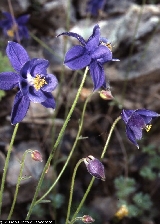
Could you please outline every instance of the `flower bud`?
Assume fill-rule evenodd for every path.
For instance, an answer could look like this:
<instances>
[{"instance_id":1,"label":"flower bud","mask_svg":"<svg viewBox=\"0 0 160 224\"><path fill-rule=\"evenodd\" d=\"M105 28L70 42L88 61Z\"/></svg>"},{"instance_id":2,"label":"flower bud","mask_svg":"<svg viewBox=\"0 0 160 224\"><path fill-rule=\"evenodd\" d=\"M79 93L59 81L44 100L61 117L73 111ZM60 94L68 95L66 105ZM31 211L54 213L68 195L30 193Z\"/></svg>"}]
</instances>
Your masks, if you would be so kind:
<instances>
[{"instance_id":1,"label":"flower bud","mask_svg":"<svg viewBox=\"0 0 160 224\"><path fill-rule=\"evenodd\" d=\"M92 217L88 215L85 215L83 216L81 221L85 223L91 223L95 221Z\"/></svg>"},{"instance_id":2,"label":"flower bud","mask_svg":"<svg viewBox=\"0 0 160 224\"><path fill-rule=\"evenodd\" d=\"M111 92L108 88L108 90L102 90L98 93L100 93L100 97L105 100L111 100L115 97L113 97Z\"/></svg>"},{"instance_id":3,"label":"flower bud","mask_svg":"<svg viewBox=\"0 0 160 224\"><path fill-rule=\"evenodd\" d=\"M41 153L37 150L33 150L35 151L32 151L31 156L33 160L42 162L43 161Z\"/></svg>"},{"instance_id":4,"label":"flower bud","mask_svg":"<svg viewBox=\"0 0 160 224\"><path fill-rule=\"evenodd\" d=\"M84 162L86 166L89 173L93 176L104 181L105 181L105 176L104 167L102 163L97 159L91 155L87 156L89 157L84 158Z\"/></svg>"},{"instance_id":5,"label":"flower bud","mask_svg":"<svg viewBox=\"0 0 160 224\"><path fill-rule=\"evenodd\" d=\"M115 215L118 219L122 219L124 217L128 215L128 209L126 205L124 205L126 204L122 205L116 213Z\"/></svg>"}]
</instances>

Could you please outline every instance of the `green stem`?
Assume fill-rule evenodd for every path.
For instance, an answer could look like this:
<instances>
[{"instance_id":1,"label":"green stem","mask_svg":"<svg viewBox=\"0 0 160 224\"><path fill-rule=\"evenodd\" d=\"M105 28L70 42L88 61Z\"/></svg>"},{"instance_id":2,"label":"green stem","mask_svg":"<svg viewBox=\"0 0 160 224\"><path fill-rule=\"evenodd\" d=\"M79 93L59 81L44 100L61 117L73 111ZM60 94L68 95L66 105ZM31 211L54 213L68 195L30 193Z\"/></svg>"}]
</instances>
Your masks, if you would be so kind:
<instances>
[{"instance_id":1,"label":"green stem","mask_svg":"<svg viewBox=\"0 0 160 224\"><path fill-rule=\"evenodd\" d=\"M79 212L85 201L87 197L89 192L90 192L92 186L95 179L93 176L88 187L78 207L72 218L71 222L72 224L72 220L75 219L76 216ZM103 150L101 155L101 159L104 158L104 155L108 147L109 141L110 143L111 136L115 127L117 123L121 118L121 116L119 116L114 122L111 127L108 137Z\"/></svg>"},{"instance_id":2,"label":"green stem","mask_svg":"<svg viewBox=\"0 0 160 224\"><path fill-rule=\"evenodd\" d=\"M121 116L117 117L117 118L112 125L110 131L106 142L103 150L101 155L101 159L105 158L104 157L104 153L105 154L108 147L108 145L110 141L112 133L116 125L121 118Z\"/></svg>"},{"instance_id":3,"label":"green stem","mask_svg":"<svg viewBox=\"0 0 160 224\"><path fill-rule=\"evenodd\" d=\"M68 206L67 217L66 218L66 222L64 223L68 224L69 223L69 219L71 207L72 200L73 194L74 183L77 170L79 166L83 161L85 159L80 159L77 163L74 169L74 170L71 183L70 194Z\"/></svg>"},{"instance_id":4,"label":"green stem","mask_svg":"<svg viewBox=\"0 0 160 224\"><path fill-rule=\"evenodd\" d=\"M19 123L17 123L14 129L13 133L9 147L7 154L7 155L3 171L2 181L1 183L0 198L0 215L1 213L2 206L3 196L4 186L6 177L7 169L8 169L9 161L12 149L16 135L18 129Z\"/></svg>"},{"instance_id":5,"label":"green stem","mask_svg":"<svg viewBox=\"0 0 160 224\"><path fill-rule=\"evenodd\" d=\"M25 153L24 153L22 158L20 170L17 183L16 186L16 188L13 201L12 204L9 215L8 216L7 220L10 220L13 213L13 212L15 205L19 189L20 183L22 179L22 176L25 163L25 158L27 154L28 153L33 151L29 149L30 150L25 151Z\"/></svg>"},{"instance_id":6,"label":"green stem","mask_svg":"<svg viewBox=\"0 0 160 224\"><path fill-rule=\"evenodd\" d=\"M60 142L62 137L63 137L64 132L70 119L76 105L82 89L87 75L88 69L88 67L86 67L81 84L78 90L74 101L71 108L65 121L63 125L56 141L54 146L53 147L47 162L44 168L39 181L37 187L31 204L27 215L26 218L27 221L29 219L33 208L35 204L36 200L37 197L45 175L46 171L47 170L57 148Z\"/></svg>"},{"instance_id":7,"label":"green stem","mask_svg":"<svg viewBox=\"0 0 160 224\"><path fill-rule=\"evenodd\" d=\"M72 224L77 221L81 220L81 222L83 217L76 217L75 219L70 222L68 222L68 224Z\"/></svg>"},{"instance_id":8,"label":"green stem","mask_svg":"<svg viewBox=\"0 0 160 224\"><path fill-rule=\"evenodd\" d=\"M80 122L79 127L79 129L74 143L71 150L69 155L61 171L55 181L45 194L38 200L36 201L35 205L41 202L41 200L42 200L48 195L58 182L60 178L68 164L73 153L79 139L83 125L85 111L86 111L87 104L93 93L92 94L88 96L84 104L83 110L82 113Z\"/></svg>"}]
</instances>

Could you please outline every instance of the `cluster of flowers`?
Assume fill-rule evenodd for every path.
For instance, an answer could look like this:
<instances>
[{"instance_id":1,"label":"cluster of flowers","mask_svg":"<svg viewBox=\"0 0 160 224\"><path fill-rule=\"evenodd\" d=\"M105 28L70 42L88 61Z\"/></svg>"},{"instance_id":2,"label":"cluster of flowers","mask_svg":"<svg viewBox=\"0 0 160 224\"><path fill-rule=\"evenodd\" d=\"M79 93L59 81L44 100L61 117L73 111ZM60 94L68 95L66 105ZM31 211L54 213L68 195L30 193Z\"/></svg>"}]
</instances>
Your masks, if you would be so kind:
<instances>
[{"instance_id":1,"label":"cluster of flowers","mask_svg":"<svg viewBox=\"0 0 160 224\"><path fill-rule=\"evenodd\" d=\"M15 98L11 114L11 123L14 124L19 123L25 117L31 101L35 103L40 103L47 108L55 108L55 101L51 92L58 86L58 79L52 74L47 74L47 67L49 66L49 62L44 59L40 59L36 58L30 59L25 49L19 44L15 42L9 41L6 50L7 55L13 68L14 68L15 72L2 72L0 75L0 89L5 90L9 90L18 86L19 90ZM67 32L61 33L58 37L61 35L66 35L77 38L81 45L74 46L66 53L65 57L64 64L73 70L77 70L82 69L88 66L90 70L90 74L94 85L93 92L101 88L101 87L106 88L106 77L103 66L105 62L114 61L120 61L112 58L112 52L108 40L100 36L100 29L99 25L95 25L92 34L86 42L81 35L71 32ZM126 133L129 140L138 147L137 140L142 139L142 130L144 129L149 130L151 126L150 124L153 117L157 117L160 115L153 111L144 109L130 110L123 109L121 115L122 118L126 125Z\"/></svg>"},{"instance_id":2,"label":"cluster of flowers","mask_svg":"<svg viewBox=\"0 0 160 224\"><path fill-rule=\"evenodd\" d=\"M35 103L40 103L45 107L54 109L56 105L52 92L58 86L58 81L55 75L46 73L49 65L48 60L36 58L30 59L25 49L17 42L9 41L6 49L6 53L14 70L14 71L0 73L0 90L10 90L13 88L18 88L18 91L15 97L11 114L11 123L14 125L22 121L26 115L31 101ZM96 91L102 88L106 89L108 85L106 78L105 72L103 67L105 63L112 61L120 61L117 59L113 59L111 46L109 42L106 38L100 36L100 29L99 25L95 25L92 34L87 41L81 36L79 34L71 32L64 32L58 35L57 37L64 35L70 36L76 38L81 44L74 46L66 53L64 63L68 67L73 70L77 70L82 69L88 66L93 83L93 91ZM159 117L160 115L154 111L143 109L137 109L133 110L123 109L121 113L121 117L126 126L126 133L129 140L139 148L137 141L141 139L143 129L150 131L152 118ZM0 22L0 26L3 30L4 34L16 40L16 31L18 31L20 39L24 37L28 38L28 31L25 25L29 18L29 16L22 16L14 20L9 13L4 13L5 19ZM93 176L102 180L105 180L105 174L103 164L97 159L92 156L89 156L83 159L89 173ZM33 152L32 155L33 159L37 161L43 161L38 152ZM105 1L99 1L99 6L100 8ZM91 217L84 217L88 220Z\"/></svg>"}]
</instances>

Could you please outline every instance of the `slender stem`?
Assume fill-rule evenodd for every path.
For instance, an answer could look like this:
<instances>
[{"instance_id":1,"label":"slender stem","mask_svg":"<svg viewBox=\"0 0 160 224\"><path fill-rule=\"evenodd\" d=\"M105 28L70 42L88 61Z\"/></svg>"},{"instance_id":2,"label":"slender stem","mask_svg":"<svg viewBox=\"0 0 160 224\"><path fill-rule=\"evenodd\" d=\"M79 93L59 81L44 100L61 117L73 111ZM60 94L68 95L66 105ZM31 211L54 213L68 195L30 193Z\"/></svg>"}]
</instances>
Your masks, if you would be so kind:
<instances>
[{"instance_id":1,"label":"slender stem","mask_svg":"<svg viewBox=\"0 0 160 224\"><path fill-rule=\"evenodd\" d=\"M54 146L53 147L47 162L44 168L39 181L37 187L31 204L27 215L26 218L27 221L29 219L33 208L35 204L36 200L37 197L41 186L47 169L48 169L50 163L59 144L69 121L76 105L82 89L87 75L88 69L88 67L86 67L81 84L78 90L74 101L71 108L65 121L63 125L56 141Z\"/></svg>"},{"instance_id":2,"label":"slender stem","mask_svg":"<svg viewBox=\"0 0 160 224\"><path fill-rule=\"evenodd\" d=\"M51 48L43 41L33 34L34 33L29 32L29 35L43 47L47 50L52 54L58 58L61 59L63 58L60 56L59 55L57 52L56 54L54 50L51 49L53 48Z\"/></svg>"},{"instance_id":3,"label":"slender stem","mask_svg":"<svg viewBox=\"0 0 160 224\"><path fill-rule=\"evenodd\" d=\"M15 205L19 189L20 183L22 179L22 176L25 163L25 158L28 153L32 152L33 151L29 149L28 151L27 149L23 155L22 160L20 164L21 164L20 170L17 183L16 185L16 189L14 194L14 198L12 204L9 215L8 216L7 220L10 220L13 213L13 212Z\"/></svg>"},{"instance_id":4,"label":"slender stem","mask_svg":"<svg viewBox=\"0 0 160 224\"><path fill-rule=\"evenodd\" d=\"M72 224L77 221L79 220L83 221L82 220L83 217L76 217L75 219L70 222L67 223Z\"/></svg>"},{"instance_id":5,"label":"slender stem","mask_svg":"<svg viewBox=\"0 0 160 224\"><path fill-rule=\"evenodd\" d=\"M17 26L16 20L15 19L14 12L11 2L11 0L8 0L8 4L11 16L13 21L13 25ZM20 44L20 39L18 31L18 29L15 29L16 38L18 43Z\"/></svg>"},{"instance_id":6,"label":"slender stem","mask_svg":"<svg viewBox=\"0 0 160 224\"><path fill-rule=\"evenodd\" d=\"M74 170L71 183L70 194L68 206L67 217L66 218L66 222L64 223L68 224L69 220L70 213L72 200L73 192L75 178L77 170L79 166L83 161L85 159L80 159L77 163L74 169Z\"/></svg>"},{"instance_id":7,"label":"slender stem","mask_svg":"<svg viewBox=\"0 0 160 224\"><path fill-rule=\"evenodd\" d=\"M72 220L75 219L76 216L79 212L85 201L87 197L89 192L90 192L92 186L95 179L93 176L88 187L78 207L72 218L71 222L72 224ZM104 155L108 147L109 141L110 143L111 136L115 127L117 123L121 118L121 116L119 116L114 122L111 127L108 137L103 150L101 155L101 159L104 158Z\"/></svg>"},{"instance_id":8,"label":"slender stem","mask_svg":"<svg viewBox=\"0 0 160 224\"><path fill-rule=\"evenodd\" d=\"M72 222L75 218L77 214L78 214L86 199L88 195L88 193L89 193L95 179L95 177L92 177L92 178L88 187L79 205L77 209L72 218L71 222L72 224Z\"/></svg>"},{"instance_id":9,"label":"slender stem","mask_svg":"<svg viewBox=\"0 0 160 224\"><path fill-rule=\"evenodd\" d=\"M79 139L83 125L85 111L86 111L87 104L93 93L89 95L86 100L84 104L83 110L82 113L80 122L79 127L79 129L74 143L71 150L69 155L61 171L55 181L45 194L38 200L37 200L35 204L37 204L41 202L41 200L42 200L48 195L58 182L65 169L66 168L73 153Z\"/></svg>"},{"instance_id":10,"label":"slender stem","mask_svg":"<svg viewBox=\"0 0 160 224\"><path fill-rule=\"evenodd\" d=\"M3 199L3 195L4 187L6 176L7 171L9 163L10 155L11 155L12 147L13 146L16 135L18 129L19 123L17 123L14 129L11 140L7 154L7 155L3 171L2 181L1 183L0 198L0 215L1 213L2 203Z\"/></svg>"},{"instance_id":11,"label":"slender stem","mask_svg":"<svg viewBox=\"0 0 160 224\"><path fill-rule=\"evenodd\" d=\"M101 155L101 159L104 158L104 155L108 147L108 145L110 141L112 133L116 125L121 118L121 116L117 117L117 118L112 125L110 131L106 142L103 150Z\"/></svg>"}]
</instances>

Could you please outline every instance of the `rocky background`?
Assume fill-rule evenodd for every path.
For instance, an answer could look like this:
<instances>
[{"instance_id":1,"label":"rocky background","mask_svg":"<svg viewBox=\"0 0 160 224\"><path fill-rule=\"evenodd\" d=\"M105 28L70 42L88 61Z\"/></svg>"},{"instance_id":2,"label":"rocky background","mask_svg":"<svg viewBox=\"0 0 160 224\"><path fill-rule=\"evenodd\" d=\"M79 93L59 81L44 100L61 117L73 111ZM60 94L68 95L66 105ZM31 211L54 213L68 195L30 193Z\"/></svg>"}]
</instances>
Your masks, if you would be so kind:
<instances>
[{"instance_id":1,"label":"rocky background","mask_svg":"<svg viewBox=\"0 0 160 224\"><path fill-rule=\"evenodd\" d=\"M70 70L63 65L63 61L66 50L76 43L74 38L56 37L56 35L66 30L76 32L87 39L91 34L94 26L97 22L101 28L101 35L111 40L114 59L119 57L120 61L106 64L105 68L107 76L110 81L110 87L114 97L114 101L105 101L99 97L98 93L93 96L88 105L84 120L82 136L87 138L80 140L70 163L55 189L45 199L50 199L51 203L37 205L30 219L56 220L57 224L63 224L65 220L72 174L75 165L78 159L91 155L99 159L111 125L123 108L132 109L144 108L160 112L160 0L136 0L107 0L104 9L97 17L89 16L86 13L87 0L75 0L71 1L59 0L11 0L15 17L25 14L31 14L28 26L30 33L30 39L21 42L31 57L47 58L50 62L50 73L54 73L60 81L60 95L57 90L53 93L57 102L56 111L48 110L37 104L32 104L24 120L20 125L13 149L8 171L4 195L3 212L1 219L6 219L12 202L20 166L19 162L25 150L29 149L38 150L43 154L43 163L33 161L28 154L25 164L24 176L31 176L33 177L22 181L20 188L14 213L12 219L22 220L26 217L27 211L34 193L36 185L46 160L62 126L67 112L72 104L82 76ZM143 139L139 142L140 150L129 142L125 134L125 127L122 121L119 122L112 137L106 156L102 161L105 167L106 181L96 180L79 216L90 215L95 219L95 223L108 224L120 223L125 224L160 224L160 218L160 124L160 120L156 119L149 133L144 132ZM78 130L78 122L80 118L84 102L92 87L91 79L89 75L80 98L55 157L46 176L41 191L41 196L49 188L62 168L65 161L71 149ZM14 127L10 125L10 113L16 90L5 92L0 102L0 175L2 175L6 154ZM85 165L81 163L76 176L72 212L76 209L90 181L91 177L87 171ZM122 203L127 203L129 210L129 217L118 218L114 216ZM5 56L5 49L8 40L1 33L0 42L1 54ZM0 0L0 11L9 11L8 3L4 0Z\"/></svg>"}]
</instances>

